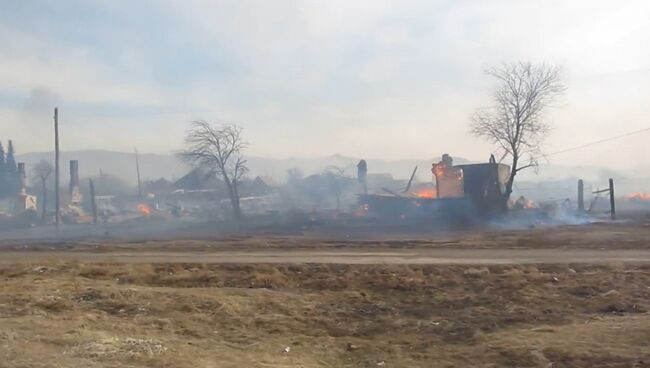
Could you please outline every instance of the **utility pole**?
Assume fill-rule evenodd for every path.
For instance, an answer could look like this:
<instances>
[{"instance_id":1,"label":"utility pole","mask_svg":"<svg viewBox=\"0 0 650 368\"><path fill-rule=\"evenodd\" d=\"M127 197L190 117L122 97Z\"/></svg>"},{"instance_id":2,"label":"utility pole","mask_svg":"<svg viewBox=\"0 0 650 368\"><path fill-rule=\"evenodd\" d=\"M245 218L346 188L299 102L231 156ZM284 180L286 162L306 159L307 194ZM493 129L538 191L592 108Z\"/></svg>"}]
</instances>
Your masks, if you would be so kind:
<instances>
[{"instance_id":1,"label":"utility pole","mask_svg":"<svg viewBox=\"0 0 650 368\"><path fill-rule=\"evenodd\" d=\"M55 224L57 228L60 226L60 160L59 141L58 118L58 108L54 108L54 118L55 140Z\"/></svg>"},{"instance_id":2,"label":"utility pole","mask_svg":"<svg viewBox=\"0 0 650 368\"><path fill-rule=\"evenodd\" d=\"M613 221L616 217L615 196L614 185L614 181L611 177L609 180L609 184L610 204L610 212L611 218Z\"/></svg>"},{"instance_id":3,"label":"utility pole","mask_svg":"<svg viewBox=\"0 0 650 368\"><path fill-rule=\"evenodd\" d=\"M96 199L94 183L92 179L89 179L89 184L91 200L91 204L93 216L93 224L95 225L99 224L98 223L97 204Z\"/></svg>"},{"instance_id":4,"label":"utility pole","mask_svg":"<svg viewBox=\"0 0 650 368\"><path fill-rule=\"evenodd\" d=\"M142 198L141 179L140 173L139 156L138 151L136 146L134 150L135 152L136 167L137 175L138 191L138 195L140 199Z\"/></svg>"}]
</instances>

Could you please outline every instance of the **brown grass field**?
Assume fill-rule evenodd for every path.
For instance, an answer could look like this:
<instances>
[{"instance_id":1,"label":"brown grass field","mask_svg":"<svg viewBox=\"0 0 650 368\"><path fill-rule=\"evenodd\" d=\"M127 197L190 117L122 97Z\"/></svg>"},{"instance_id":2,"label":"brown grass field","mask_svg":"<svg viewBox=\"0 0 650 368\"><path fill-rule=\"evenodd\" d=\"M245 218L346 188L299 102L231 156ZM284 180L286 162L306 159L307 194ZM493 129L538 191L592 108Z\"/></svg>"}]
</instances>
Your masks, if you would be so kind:
<instances>
[{"instance_id":1,"label":"brown grass field","mask_svg":"<svg viewBox=\"0 0 650 368\"><path fill-rule=\"evenodd\" d=\"M304 263L300 264L176 263L172 257L164 263L89 262L59 258L54 250L47 253L47 259L37 257L40 251L25 251L22 260L0 263L0 367L522 367L650 367L650 262L479 265L369 264ZM484 236L492 243L476 243L477 248L495 248L499 238L493 234ZM113 249L132 248L136 245L111 244L97 251L110 254ZM620 248L646 248L640 238ZM535 230L520 232L521 239L534 239ZM504 232L504 247L517 234ZM571 229L563 241L568 242L579 230ZM612 237L632 230L623 228ZM647 228L638 230L644 236Z\"/></svg>"}]
</instances>

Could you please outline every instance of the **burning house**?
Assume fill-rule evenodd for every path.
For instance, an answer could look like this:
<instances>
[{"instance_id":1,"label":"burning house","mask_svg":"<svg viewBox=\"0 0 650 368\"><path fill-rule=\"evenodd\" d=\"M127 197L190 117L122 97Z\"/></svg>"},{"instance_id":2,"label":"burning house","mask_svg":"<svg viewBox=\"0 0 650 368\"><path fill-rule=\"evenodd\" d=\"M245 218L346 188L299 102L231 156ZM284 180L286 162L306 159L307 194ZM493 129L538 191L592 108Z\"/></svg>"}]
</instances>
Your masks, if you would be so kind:
<instances>
[{"instance_id":1,"label":"burning house","mask_svg":"<svg viewBox=\"0 0 650 368\"><path fill-rule=\"evenodd\" d=\"M431 185L416 187L414 191L410 191L410 183L406 191L399 193L392 191L380 194L363 194L358 197L364 214L368 216L387 219L407 219L427 221L431 220L449 222L462 222L492 215L504 211L503 196L506 182L509 176L509 166L497 163L492 159L487 163L454 165L451 157L445 154L440 162L432 165L432 173L435 180L435 186Z\"/></svg>"},{"instance_id":2,"label":"burning house","mask_svg":"<svg viewBox=\"0 0 650 368\"><path fill-rule=\"evenodd\" d=\"M27 194L26 174L25 163L20 162L22 163L18 163L17 168L19 179L20 187L19 191L17 195L14 199L14 204L13 213L21 213L25 211L36 211L37 205L37 197L33 195Z\"/></svg>"}]
</instances>

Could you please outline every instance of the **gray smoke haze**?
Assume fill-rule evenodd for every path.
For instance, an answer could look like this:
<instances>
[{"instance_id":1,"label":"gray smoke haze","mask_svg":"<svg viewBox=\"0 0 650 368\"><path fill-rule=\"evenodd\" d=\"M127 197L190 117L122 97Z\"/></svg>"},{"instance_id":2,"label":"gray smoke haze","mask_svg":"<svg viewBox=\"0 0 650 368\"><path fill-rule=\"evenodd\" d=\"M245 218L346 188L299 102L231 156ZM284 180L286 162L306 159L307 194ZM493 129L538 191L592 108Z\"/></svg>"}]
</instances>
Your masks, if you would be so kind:
<instances>
[{"instance_id":1,"label":"gray smoke haze","mask_svg":"<svg viewBox=\"0 0 650 368\"><path fill-rule=\"evenodd\" d=\"M457 1L273 1L215 2L203 0L146 2L82 2L69 0L54 2L5 1L0 8L0 139L14 138L22 152L51 150L52 106L61 107L62 145L65 150L97 149L129 151L136 145L141 151L168 154L182 148L183 133L189 120L197 118L241 124L250 143L249 155L274 158L327 156L337 153L352 157L420 160L446 153L482 161L494 148L468 135L467 121L473 110L490 99L491 82L482 69L506 61L523 59L563 65L569 90L564 101L547 117L556 126L544 149L551 152L645 127L650 119L650 47L650 4L646 1ZM589 165L620 169L648 170L646 134L551 158L549 164L573 166Z\"/></svg>"}]
</instances>

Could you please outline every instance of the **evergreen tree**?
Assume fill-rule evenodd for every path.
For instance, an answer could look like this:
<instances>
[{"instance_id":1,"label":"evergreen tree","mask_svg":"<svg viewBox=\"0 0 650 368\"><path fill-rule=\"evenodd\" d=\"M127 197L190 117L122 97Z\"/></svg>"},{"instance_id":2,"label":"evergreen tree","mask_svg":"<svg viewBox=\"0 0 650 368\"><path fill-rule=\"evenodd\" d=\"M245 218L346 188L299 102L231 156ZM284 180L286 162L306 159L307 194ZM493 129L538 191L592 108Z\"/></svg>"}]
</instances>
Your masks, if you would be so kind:
<instances>
[{"instance_id":1,"label":"evergreen tree","mask_svg":"<svg viewBox=\"0 0 650 368\"><path fill-rule=\"evenodd\" d=\"M1 141L0 142L0 170L3 170L5 166L5 152L4 147Z\"/></svg>"},{"instance_id":2,"label":"evergreen tree","mask_svg":"<svg viewBox=\"0 0 650 368\"><path fill-rule=\"evenodd\" d=\"M9 140L5 160L5 175L3 187L3 192L4 196L12 196L16 194L20 188L21 179L18 171L17 164L15 158L15 151L12 140Z\"/></svg>"},{"instance_id":3,"label":"evergreen tree","mask_svg":"<svg viewBox=\"0 0 650 368\"><path fill-rule=\"evenodd\" d=\"M5 151L1 141L0 144L0 198L4 197L6 195L7 191L7 173L6 164Z\"/></svg>"},{"instance_id":4,"label":"evergreen tree","mask_svg":"<svg viewBox=\"0 0 650 368\"><path fill-rule=\"evenodd\" d=\"M17 164L15 160L15 152L12 140L8 140L8 148L5 161L6 171L7 172L9 176L15 176L17 173Z\"/></svg>"}]
</instances>

